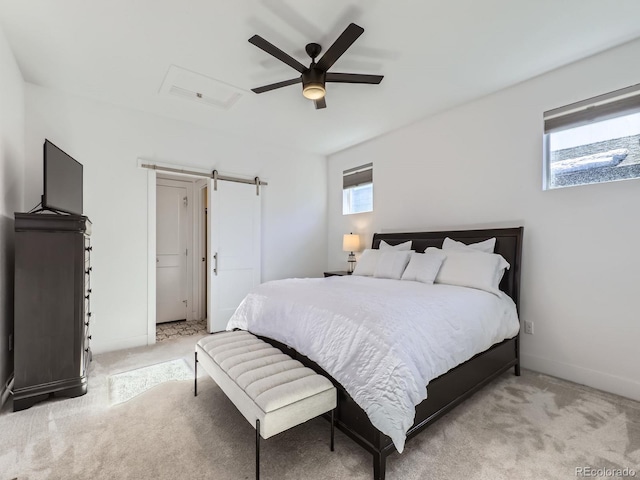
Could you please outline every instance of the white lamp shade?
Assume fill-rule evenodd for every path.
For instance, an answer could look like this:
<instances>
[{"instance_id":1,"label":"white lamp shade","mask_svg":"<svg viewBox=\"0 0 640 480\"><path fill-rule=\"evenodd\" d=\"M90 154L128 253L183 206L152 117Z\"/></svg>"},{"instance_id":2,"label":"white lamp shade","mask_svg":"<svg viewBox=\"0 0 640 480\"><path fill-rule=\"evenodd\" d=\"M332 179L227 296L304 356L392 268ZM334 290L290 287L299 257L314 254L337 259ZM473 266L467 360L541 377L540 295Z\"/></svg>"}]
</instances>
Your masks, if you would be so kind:
<instances>
[{"instance_id":1,"label":"white lamp shade","mask_svg":"<svg viewBox=\"0 0 640 480\"><path fill-rule=\"evenodd\" d=\"M345 234L343 237L343 251L348 252L358 251L360 247L360 242L359 235L355 234Z\"/></svg>"}]
</instances>

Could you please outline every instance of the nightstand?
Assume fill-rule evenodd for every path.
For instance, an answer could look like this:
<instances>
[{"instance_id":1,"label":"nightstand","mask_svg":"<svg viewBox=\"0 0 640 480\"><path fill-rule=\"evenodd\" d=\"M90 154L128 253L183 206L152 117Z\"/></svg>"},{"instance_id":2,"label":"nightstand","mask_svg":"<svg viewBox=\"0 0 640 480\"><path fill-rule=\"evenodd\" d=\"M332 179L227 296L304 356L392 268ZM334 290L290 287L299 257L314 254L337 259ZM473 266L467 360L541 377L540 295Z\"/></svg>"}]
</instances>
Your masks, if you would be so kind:
<instances>
[{"instance_id":1,"label":"nightstand","mask_svg":"<svg viewBox=\"0 0 640 480\"><path fill-rule=\"evenodd\" d=\"M329 272L324 272L324 277L338 276L342 276L351 275L351 273L346 271L333 271Z\"/></svg>"}]
</instances>

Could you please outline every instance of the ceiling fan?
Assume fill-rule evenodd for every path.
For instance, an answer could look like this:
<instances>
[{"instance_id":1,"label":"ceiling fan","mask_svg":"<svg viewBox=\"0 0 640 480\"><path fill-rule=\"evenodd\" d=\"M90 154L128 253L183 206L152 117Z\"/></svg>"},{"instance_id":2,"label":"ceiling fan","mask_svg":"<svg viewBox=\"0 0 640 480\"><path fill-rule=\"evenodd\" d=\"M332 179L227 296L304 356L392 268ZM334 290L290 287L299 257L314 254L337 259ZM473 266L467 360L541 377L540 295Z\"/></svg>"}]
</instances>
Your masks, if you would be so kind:
<instances>
[{"instance_id":1,"label":"ceiling fan","mask_svg":"<svg viewBox=\"0 0 640 480\"><path fill-rule=\"evenodd\" d=\"M312 60L311 65L307 67L263 38L258 35L254 35L248 41L301 73L299 77L251 89L258 94L302 82L303 94L306 98L314 101L316 109L326 108L325 93L325 86L326 82L345 83L378 84L383 80L383 75L374 75L327 72L365 30L352 22L316 63L316 58L323 48L317 43L310 43L306 45L305 50Z\"/></svg>"}]
</instances>

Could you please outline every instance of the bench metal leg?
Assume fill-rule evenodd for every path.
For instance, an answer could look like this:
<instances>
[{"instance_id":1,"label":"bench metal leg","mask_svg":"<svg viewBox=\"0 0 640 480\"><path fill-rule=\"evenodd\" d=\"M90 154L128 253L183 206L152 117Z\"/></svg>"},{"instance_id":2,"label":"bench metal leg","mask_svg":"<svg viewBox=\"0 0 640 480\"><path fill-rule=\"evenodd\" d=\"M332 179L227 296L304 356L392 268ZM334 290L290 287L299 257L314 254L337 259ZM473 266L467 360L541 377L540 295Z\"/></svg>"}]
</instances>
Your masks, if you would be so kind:
<instances>
[{"instance_id":1,"label":"bench metal leg","mask_svg":"<svg viewBox=\"0 0 640 480\"><path fill-rule=\"evenodd\" d=\"M331 431L330 450L333 451L334 451L334 429L335 431L334 424L334 413L335 409L331 410L331 417L330 421L331 425Z\"/></svg>"},{"instance_id":2,"label":"bench metal leg","mask_svg":"<svg viewBox=\"0 0 640 480\"><path fill-rule=\"evenodd\" d=\"M258 418L256 421L256 480L259 480L260 476L259 470L259 466L260 460L259 462L260 450L260 422Z\"/></svg>"},{"instance_id":3,"label":"bench metal leg","mask_svg":"<svg viewBox=\"0 0 640 480\"><path fill-rule=\"evenodd\" d=\"M194 370L195 374L194 383L194 396L197 396L197 366L198 362L197 357L197 352L195 352L195 357Z\"/></svg>"}]
</instances>

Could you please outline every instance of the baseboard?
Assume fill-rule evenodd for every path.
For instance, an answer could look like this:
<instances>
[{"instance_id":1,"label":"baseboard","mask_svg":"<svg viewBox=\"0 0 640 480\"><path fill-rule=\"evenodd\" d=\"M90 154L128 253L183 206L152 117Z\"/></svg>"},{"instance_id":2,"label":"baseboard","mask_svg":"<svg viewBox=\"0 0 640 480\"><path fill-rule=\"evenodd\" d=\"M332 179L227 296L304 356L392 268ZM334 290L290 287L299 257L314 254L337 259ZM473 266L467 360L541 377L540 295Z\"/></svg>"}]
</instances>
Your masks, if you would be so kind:
<instances>
[{"instance_id":1,"label":"baseboard","mask_svg":"<svg viewBox=\"0 0 640 480\"><path fill-rule=\"evenodd\" d=\"M148 346L148 339L147 335L139 336L126 338L102 342L96 340L92 341L91 346L92 353L96 354L143 346Z\"/></svg>"},{"instance_id":2,"label":"baseboard","mask_svg":"<svg viewBox=\"0 0 640 480\"><path fill-rule=\"evenodd\" d=\"M2 408L10 395L13 387L14 380L14 376L15 375L11 374L8 381L2 387L2 389L0 393L0 408Z\"/></svg>"},{"instance_id":3,"label":"baseboard","mask_svg":"<svg viewBox=\"0 0 640 480\"><path fill-rule=\"evenodd\" d=\"M640 383L633 380L578 366L564 363L533 355L521 354L522 367L542 373L568 380L577 383L622 396L638 401L640 401Z\"/></svg>"}]
</instances>

